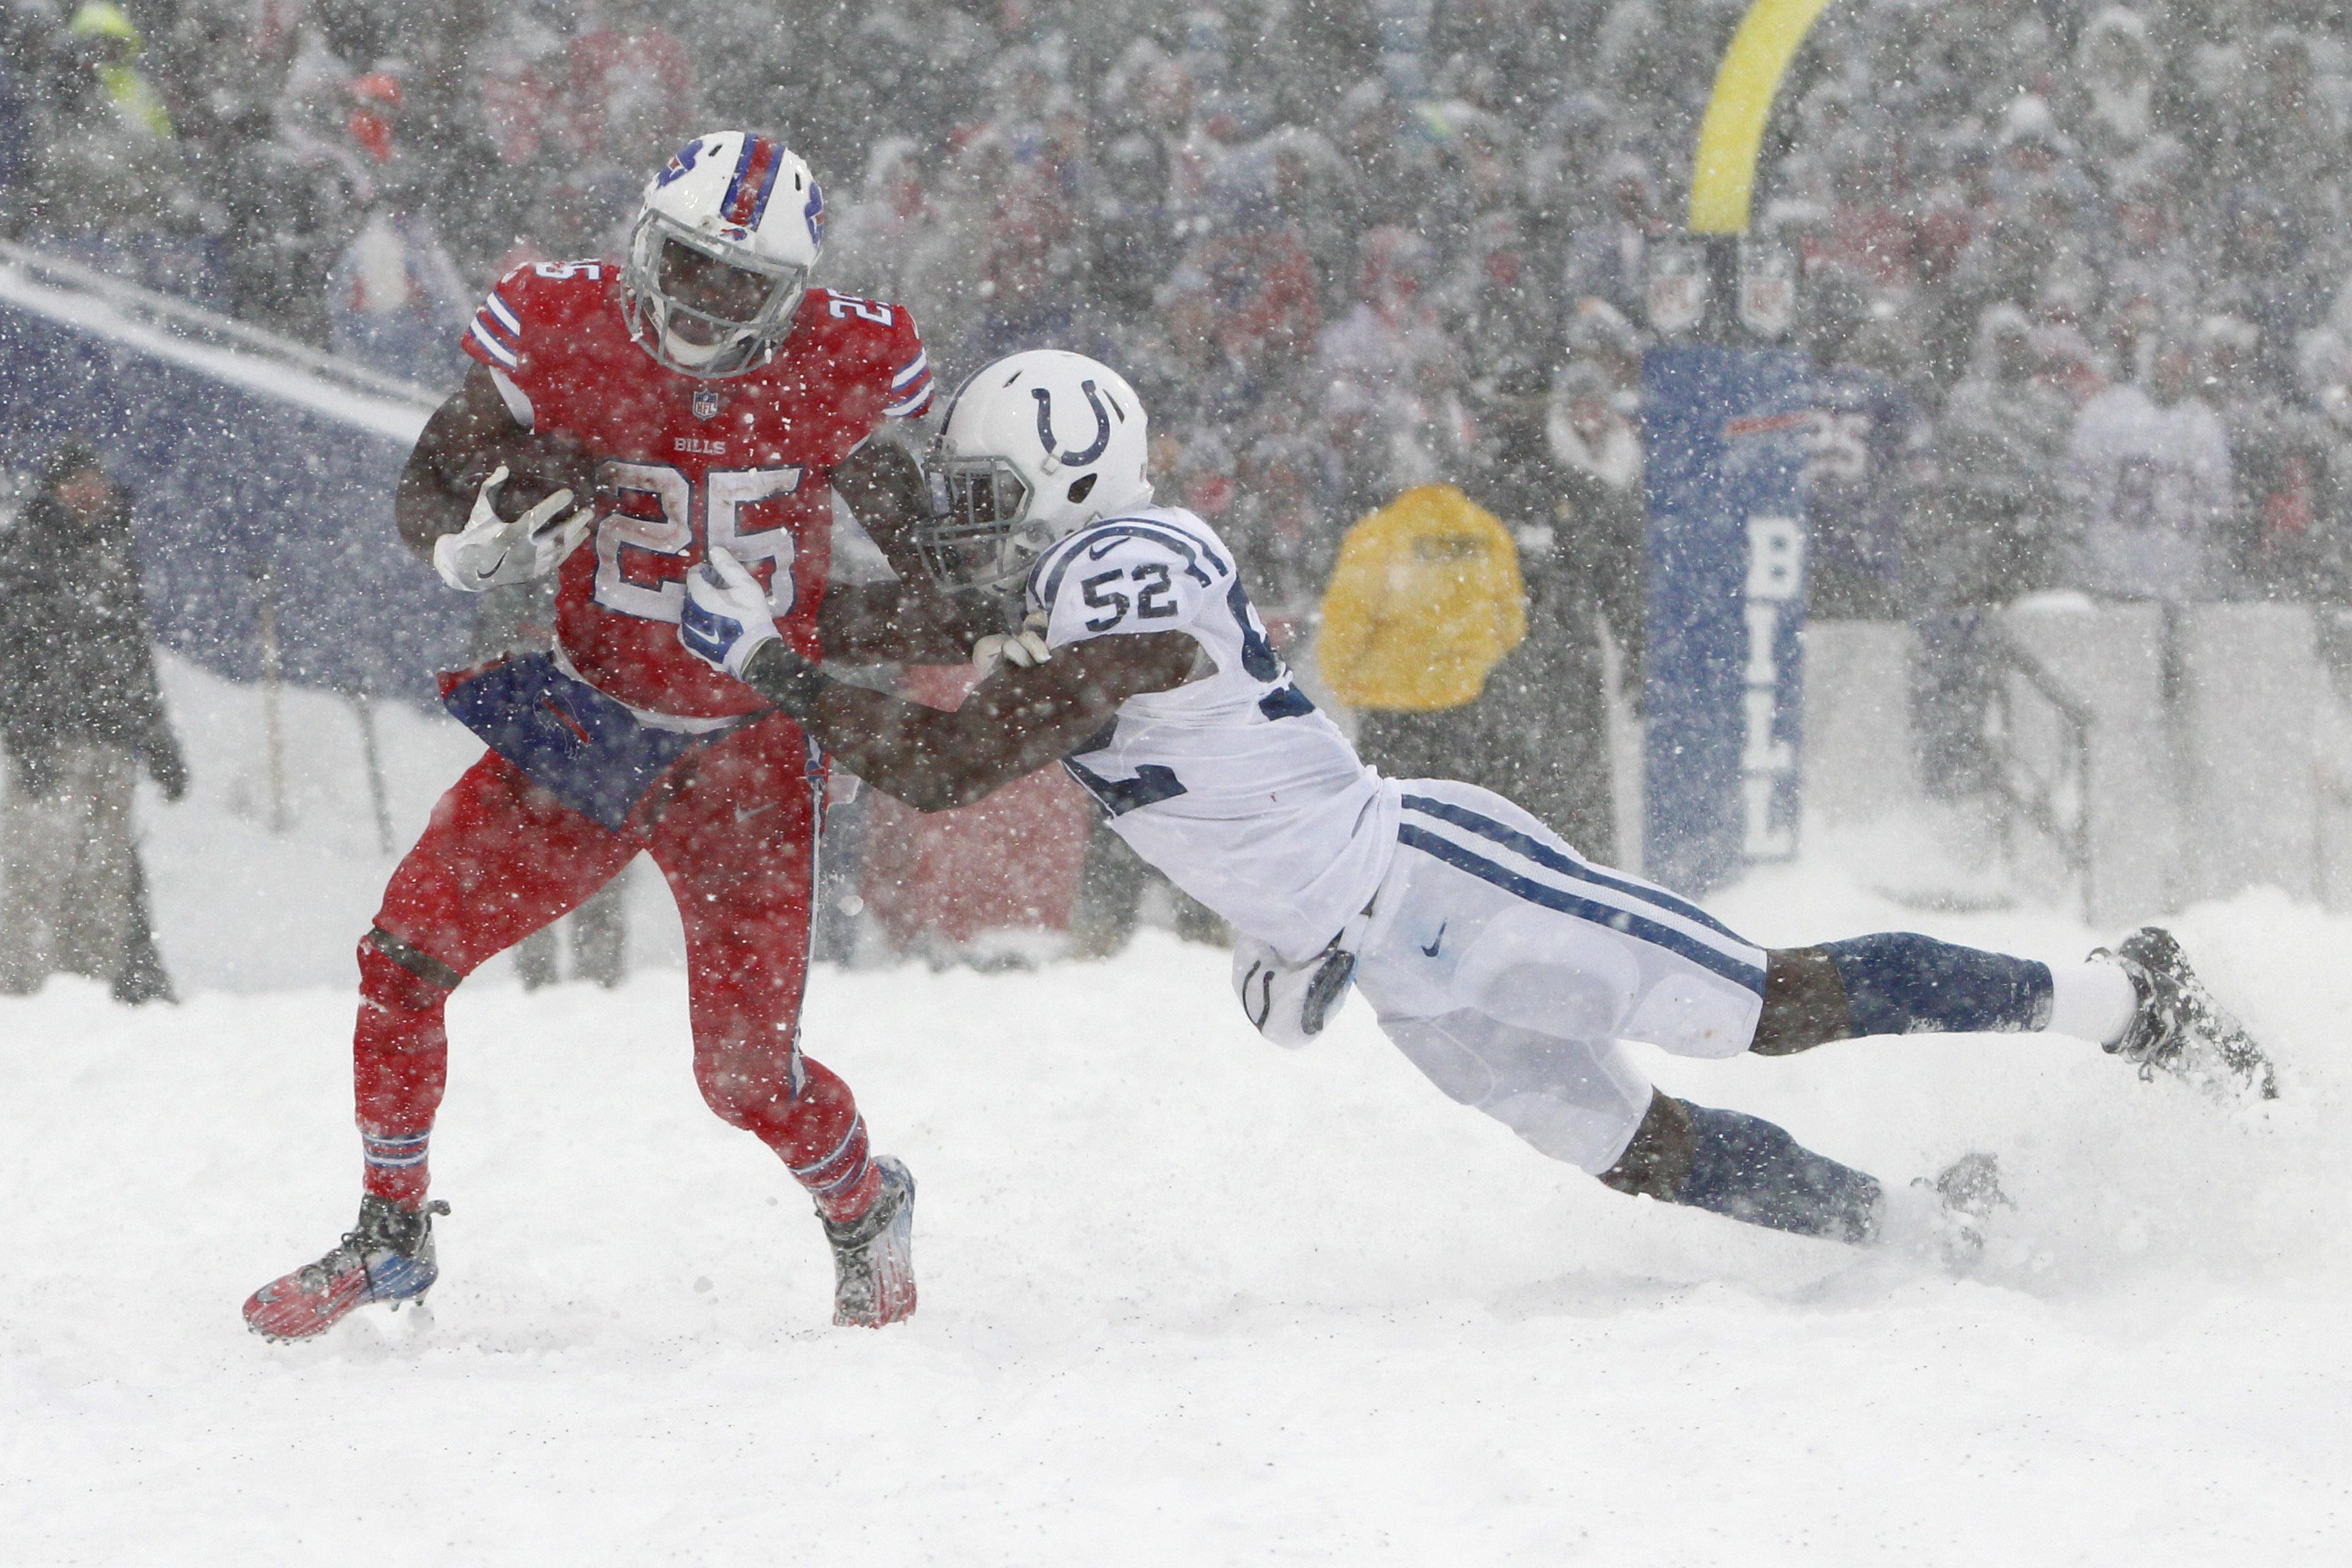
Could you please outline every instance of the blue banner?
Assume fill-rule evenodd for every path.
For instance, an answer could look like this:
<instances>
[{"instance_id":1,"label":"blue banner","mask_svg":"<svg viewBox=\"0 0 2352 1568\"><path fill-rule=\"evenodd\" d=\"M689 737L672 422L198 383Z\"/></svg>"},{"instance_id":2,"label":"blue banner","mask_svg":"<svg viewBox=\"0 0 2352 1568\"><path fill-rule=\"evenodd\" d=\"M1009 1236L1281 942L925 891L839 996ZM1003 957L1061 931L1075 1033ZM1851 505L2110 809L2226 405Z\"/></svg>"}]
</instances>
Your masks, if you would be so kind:
<instances>
[{"instance_id":1,"label":"blue banner","mask_svg":"<svg viewBox=\"0 0 2352 1568\"><path fill-rule=\"evenodd\" d=\"M1794 857L1800 808L1801 632L1804 613L1803 439L1811 396L1806 359L1796 352L1696 346L1654 348L1645 359L1643 411L1649 539L1644 874L1692 896L1720 887L1748 867Z\"/></svg>"},{"instance_id":2,"label":"blue banner","mask_svg":"<svg viewBox=\"0 0 2352 1568\"><path fill-rule=\"evenodd\" d=\"M432 704L435 671L465 663L471 608L397 542L392 515L396 479L421 416L233 350L173 342L144 323L111 324L95 306L85 322L54 301L72 297L16 285L17 298L0 298L0 464L36 473L65 436L85 434L99 445L114 477L133 493L136 537L158 637L164 646L232 679L259 678L265 583L275 600L282 674L289 681Z\"/></svg>"}]
</instances>

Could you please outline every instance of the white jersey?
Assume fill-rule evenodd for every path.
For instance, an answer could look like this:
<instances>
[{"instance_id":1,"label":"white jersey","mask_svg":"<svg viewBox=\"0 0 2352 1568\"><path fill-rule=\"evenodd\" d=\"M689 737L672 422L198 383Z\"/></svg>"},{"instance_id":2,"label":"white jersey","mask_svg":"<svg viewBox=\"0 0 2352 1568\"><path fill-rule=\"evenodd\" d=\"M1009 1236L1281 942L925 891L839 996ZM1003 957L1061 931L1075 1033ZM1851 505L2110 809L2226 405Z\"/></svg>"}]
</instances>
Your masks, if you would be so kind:
<instances>
[{"instance_id":1,"label":"white jersey","mask_svg":"<svg viewBox=\"0 0 2352 1568\"><path fill-rule=\"evenodd\" d=\"M1202 521L1181 509L1153 508L1092 524L1059 542L1037 562L1028 580L1029 607L1048 613L1047 645L1055 649L1099 637L1182 631L1196 640L1210 669L1174 689L1129 698L1104 729L1080 744L1064 764L1109 815L1111 826L1147 861L1239 930L1269 943L1288 962L1300 963L1320 950L1370 901L1394 854L1400 809L1395 792L1361 761L1340 732L1299 689L1268 640L1235 571L1232 553Z\"/></svg>"}]
</instances>

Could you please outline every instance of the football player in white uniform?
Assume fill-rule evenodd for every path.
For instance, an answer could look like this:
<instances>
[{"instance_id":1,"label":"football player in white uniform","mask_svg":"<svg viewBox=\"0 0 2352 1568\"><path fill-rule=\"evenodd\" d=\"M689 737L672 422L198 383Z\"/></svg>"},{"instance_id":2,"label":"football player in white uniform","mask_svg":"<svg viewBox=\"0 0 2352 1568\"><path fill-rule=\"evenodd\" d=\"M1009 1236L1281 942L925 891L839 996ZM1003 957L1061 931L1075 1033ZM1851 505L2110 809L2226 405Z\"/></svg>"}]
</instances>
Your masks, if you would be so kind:
<instances>
[{"instance_id":1,"label":"football player in white uniform","mask_svg":"<svg viewBox=\"0 0 2352 1568\"><path fill-rule=\"evenodd\" d=\"M1654 1091L1619 1045L1639 1039L1683 1056L1789 1055L1842 1037L1903 1033L2045 1030L2094 1042L2134 1063L2254 1094L2273 1093L2269 1063L2213 1004L2166 933L2150 928L2077 965L2056 966L1898 932L1767 951L1671 891L1591 863L1532 816L1493 793L1450 781L1381 779L1298 689L1266 638L1223 542L1192 513L1155 505L1144 473L1146 415L1133 390L1109 367L1072 353L1034 350L991 363L959 390L929 464L940 510L923 533L929 565L950 584L1024 586L1026 618L1018 634L983 638L974 657L994 668L955 712L933 710L833 680L776 637L755 582L719 552L691 581L681 639L798 719L852 772L921 810L958 807L1045 763L1061 761L1139 853L1236 928L1235 984L1252 1023L1286 1046L1313 1037L1353 987L1363 990L1389 1037L1444 1092L1500 1120L1540 1152L1591 1172L1609 1186L1794 1232L1864 1244L1900 1233L1963 1240L1999 1192L1982 1156L1902 1190L1804 1149L1775 1124Z\"/></svg>"}]
</instances>

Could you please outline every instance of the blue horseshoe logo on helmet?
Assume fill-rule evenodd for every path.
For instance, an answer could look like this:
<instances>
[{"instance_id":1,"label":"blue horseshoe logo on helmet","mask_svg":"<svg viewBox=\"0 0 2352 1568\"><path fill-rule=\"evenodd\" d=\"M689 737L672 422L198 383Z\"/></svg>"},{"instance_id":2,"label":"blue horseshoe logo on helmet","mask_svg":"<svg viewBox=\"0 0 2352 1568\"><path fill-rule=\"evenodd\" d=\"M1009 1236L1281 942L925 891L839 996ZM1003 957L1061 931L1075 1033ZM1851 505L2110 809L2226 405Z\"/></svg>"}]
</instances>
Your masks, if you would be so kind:
<instances>
[{"instance_id":1,"label":"blue horseshoe logo on helmet","mask_svg":"<svg viewBox=\"0 0 2352 1568\"><path fill-rule=\"evenodd\" d=\"M1093 443L1082 451L1055 453L1055 437L1052 426L1052 396L1045 387L1033 387L1033 396L1036 401L1037 429L1041 444L1048 454L1066 466L1084 466L1100 458L1107 448L1112 431L1111 420L1097 395L1096 384L1091 380L1082 382L1082 391L1097 421L1097 430Z\"/></svg>"}]
</instances>

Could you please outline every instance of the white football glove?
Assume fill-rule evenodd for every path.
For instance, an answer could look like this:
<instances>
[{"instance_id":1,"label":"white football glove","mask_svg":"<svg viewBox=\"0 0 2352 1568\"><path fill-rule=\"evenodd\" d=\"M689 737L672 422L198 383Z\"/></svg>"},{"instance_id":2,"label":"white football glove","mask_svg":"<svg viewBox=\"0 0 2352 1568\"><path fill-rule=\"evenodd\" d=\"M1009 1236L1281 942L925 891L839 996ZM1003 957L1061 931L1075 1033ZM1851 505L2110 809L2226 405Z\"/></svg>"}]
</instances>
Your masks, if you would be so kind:
<instances>
[{"instance_id":1,"label":"white football glove","mask_svg":"<svg viewBox=\"0 0 2352 1568\"><path fill-rule=\"evenodd\" d=\"M572 510L573 493L568 487L549 495L511 523L500 518L494 505L496 496L509 477L509 469L502 464L481 485L465 530L436 540L432 557L437 573L451 587L468 593L535 579L555 569L586 537L595 519L592 506Z\"/></svg>"},{"instance_id":2,"label":"white football glove","mask_svg":"<svg viewBox=\"0 0 2352 1568\"><path fill-rule=\"evenodd\" d=\"M681 611L678 637L688 652L740 679L751 656L765 643L780 639L768 595L752 574L724 548L712 546L704 563L688 574L686 601Z\"/></svg>"},{"instance_id":3,"label":"white football glove","mask_svg":"<svg viewBox=\"0 0 2352 1568\"><path fill-rule=\"evenodd\" d=\"M1340 1010L1352 985L1357 955L1337 941L1302 965L1286 965L1269 943L1244 935L1234 942L1232 974L1235 991L1251 1023L1270 1041L1294 1050L1310 1043Z\"/></svg>"},{"instance_id":4,"label":"white football glove","mask_svg":"<svg viewBox=\"0 0 2352 1568\"><path fill-rule=\"evenodd\" d=\"M1001 661L1024 668L1034 668L1048 661L1051 656L1045 639L1045 629L1051 620L1048 612L1033 610L1025 619L1022 630L1013 634L992 634L980 637L973 646L971 660L978 679L985 679Z\"/></svg>"}]
</instances>

